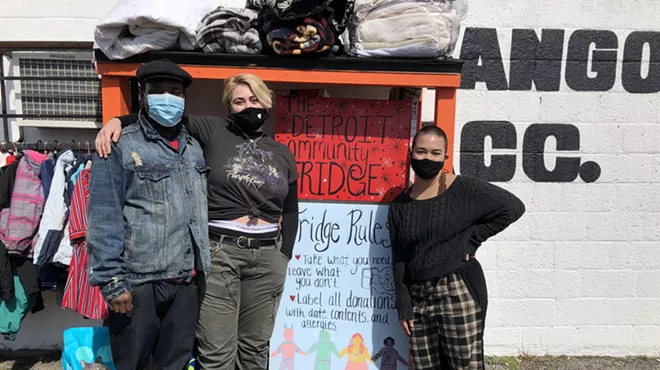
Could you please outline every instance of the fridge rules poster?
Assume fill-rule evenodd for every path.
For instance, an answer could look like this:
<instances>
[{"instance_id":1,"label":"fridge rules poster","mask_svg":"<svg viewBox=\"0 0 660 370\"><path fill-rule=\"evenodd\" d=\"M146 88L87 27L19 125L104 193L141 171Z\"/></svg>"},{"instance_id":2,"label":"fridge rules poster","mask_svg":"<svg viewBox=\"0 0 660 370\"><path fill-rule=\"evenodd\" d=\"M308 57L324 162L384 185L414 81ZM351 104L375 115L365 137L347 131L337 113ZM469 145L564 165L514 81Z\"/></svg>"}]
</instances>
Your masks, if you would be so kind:
<instances>
[{"instance_id":1,"label":"fridge rules poster","mask_svg":"<svg viewBox=\"0 0 660 370\"><path fill-rule=\"evenodd\" d=\"M275 328L270 344L271 350L270 369L339 370L381 369L386 370L407 369L407 338L400 327L395 307L395 297L387 215L387 204L409 184L409 152L410 140L416 126L417 104L409 100L377 100L279 96L276 101L276 139L290 148L296 157L299 174L300 214L299 227L293 258L289 264L283 296L277 310Z\"/></svg>"}]
</instances>

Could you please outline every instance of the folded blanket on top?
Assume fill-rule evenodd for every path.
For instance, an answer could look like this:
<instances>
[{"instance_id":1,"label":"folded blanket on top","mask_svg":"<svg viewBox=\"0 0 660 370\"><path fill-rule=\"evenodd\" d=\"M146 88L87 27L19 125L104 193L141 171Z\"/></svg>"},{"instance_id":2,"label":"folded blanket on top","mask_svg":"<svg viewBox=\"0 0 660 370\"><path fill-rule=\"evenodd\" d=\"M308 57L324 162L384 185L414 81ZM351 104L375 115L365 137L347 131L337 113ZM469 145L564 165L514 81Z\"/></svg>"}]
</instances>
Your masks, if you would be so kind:
<instances>
[{"instance_id":1,"label":"folded blanket on top","mask_svg":"<svg viewBox=\"0 0 660 370\"><path fill-rule=\"evenodd\" d=\"M301 24L293 29L286 27L280 27L273 23L268 26L267 37L268 44L277 54L284 55L289 55L329 53L335 52L339 49L335 44L335 36L325 19L314 17L307 17L303 19Z\"/></svg>"},{"instance_id":2,"label":"folded blanket on top","mask_svg":"<svg viewBox=\"0 0 660 370\"><path fill-rule=\"evenodd\" d=\"M167 50L171 49L188 50L194 50L195 30L201 18L214 8L214 0L183 1L179 0L119 0L109 13L99 20L94 32L95 49L101 49L106 56L111 59L123 59L138 54L154 50Z\"/></svg>"},{"instance_id":3,"label":"folded blanket on top","mask_svg":"<svg viewBox=\"0 0 660 370\"><path fill-rule=\"evenodd\" d=\"M202 18L197 28L197 33L195 45L199 49L203 49L204 52L216 52L246 54L257 54L261 52L262 48L262 44L259 37L259 32L253 27L257 19L258 15L254 10L248 9L242 9L220 6Z\"/></svg>"},{"instance_id":4,"label":"folded blanket on top","mask_svg":"<svg viewBox=\"0 0 660 370\"><path fill-rule=\"evenodd\" d=\"M380 56L430 58L436 58L450 55L453 51L459 36L460 24L465 15L466 7L457 7L467 0L447 0L443 1L429 0L372 0L375 5L368 9L364 4L359 4L351 26L351 54L355 55L376 57ZM381 44L383 50L379 51L376 46ZM424 39L423 43L410 41Z\"/></svg>"},{"instance_id":5,"label":"folded blanket on top","mask_svg":"<svg viewBox=\"0 0 660 370\"><path fill-rule=\"evenodd\" d=\"M398 43L362 43L362 49L356 49L357 56L361 57L378 58L438 58L438 48L437 44L434 40L422 38L424 39L413 39Z\"/></svg>"}]
</instances>

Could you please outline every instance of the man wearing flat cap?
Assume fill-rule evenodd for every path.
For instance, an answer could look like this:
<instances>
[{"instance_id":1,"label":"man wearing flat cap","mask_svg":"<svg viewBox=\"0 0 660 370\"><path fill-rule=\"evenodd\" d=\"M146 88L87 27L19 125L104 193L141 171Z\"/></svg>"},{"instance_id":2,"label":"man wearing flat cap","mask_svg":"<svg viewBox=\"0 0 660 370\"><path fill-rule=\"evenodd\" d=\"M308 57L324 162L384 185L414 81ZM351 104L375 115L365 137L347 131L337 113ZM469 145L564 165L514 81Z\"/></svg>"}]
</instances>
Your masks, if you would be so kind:
<instances>
[{"instance_id":1,"label":"man wearing flat cap","mask_svg":"<svg viewBox=\"0 0 660 370\"><path fill-rule=\"evenodd\" d=\"M95 156L92 166L89 193L87 242L89 251L89 275L91 285L99 286L110 310L107 324L110 330L112 354L117 370L142 370L153 364L158 369L181 370L187 364L194 342L200 295L198 288L209 271L210 262L207 226L206 181L207 169L200 144L187 133L182 122L185 103L185 90L192 82L192 77L177 65L166 60L158 60L142 65L137 72L142 107L134 122L123 129L120 142L112 144L112 153L106 160Z\"/></svg>"}]
</instances>

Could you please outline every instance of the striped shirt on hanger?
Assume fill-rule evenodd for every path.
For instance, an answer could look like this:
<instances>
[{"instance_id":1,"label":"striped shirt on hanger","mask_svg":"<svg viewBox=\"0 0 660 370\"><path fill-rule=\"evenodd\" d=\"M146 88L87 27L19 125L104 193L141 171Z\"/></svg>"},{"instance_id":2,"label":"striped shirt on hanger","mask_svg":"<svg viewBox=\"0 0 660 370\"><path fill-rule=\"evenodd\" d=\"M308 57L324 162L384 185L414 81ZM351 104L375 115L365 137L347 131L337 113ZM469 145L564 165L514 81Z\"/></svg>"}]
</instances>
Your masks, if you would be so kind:
<instances>
[{"instance_id":1,"label":"striped shirt on hanger","mask_svg":"<svg viewBox=\"0 0 660 370\"><path fill-rule=\"evenodd\" d=\"M87 271L88 263L87 243L85 238L87 230L87 207L88 203L90 170L84 169L80 173L75 185L72 197L69 220L69 226L70 238L73 245L73 253L63 299L62 306L75 311L85 317L91 319L106 319L108 315L107 305L98 287L93 287L89 284Z\"/></svg>"}]
</instances>

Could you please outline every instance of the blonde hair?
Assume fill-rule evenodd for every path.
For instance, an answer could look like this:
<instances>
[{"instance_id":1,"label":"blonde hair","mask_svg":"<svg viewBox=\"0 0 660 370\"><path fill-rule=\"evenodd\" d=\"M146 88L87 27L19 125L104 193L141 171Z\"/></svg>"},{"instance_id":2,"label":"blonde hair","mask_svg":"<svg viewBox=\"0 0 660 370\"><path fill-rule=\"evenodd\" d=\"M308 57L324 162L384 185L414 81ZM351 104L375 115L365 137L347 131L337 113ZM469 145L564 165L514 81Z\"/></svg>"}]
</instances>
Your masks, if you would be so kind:
<instances>
[{"instance_id":1,"label":"blonde hair","mask_svg":"<svg viewBox=\"0 0 660 370\"><path fill-rule=\"evenodd\" d=\"M260 103L267 109L272 108L273 100L273 93L261 79L255 75L246 73L243 73L229 78L224 81L224 90L222 100L225 105L230 106L233 93L238 86L242 84L248 86Z\"/></svg>"}]
</instances>

